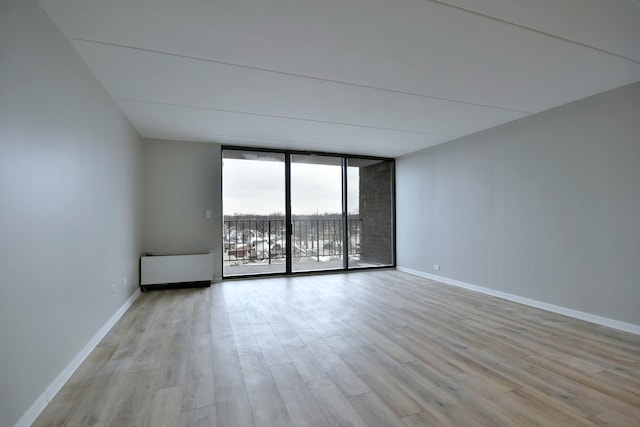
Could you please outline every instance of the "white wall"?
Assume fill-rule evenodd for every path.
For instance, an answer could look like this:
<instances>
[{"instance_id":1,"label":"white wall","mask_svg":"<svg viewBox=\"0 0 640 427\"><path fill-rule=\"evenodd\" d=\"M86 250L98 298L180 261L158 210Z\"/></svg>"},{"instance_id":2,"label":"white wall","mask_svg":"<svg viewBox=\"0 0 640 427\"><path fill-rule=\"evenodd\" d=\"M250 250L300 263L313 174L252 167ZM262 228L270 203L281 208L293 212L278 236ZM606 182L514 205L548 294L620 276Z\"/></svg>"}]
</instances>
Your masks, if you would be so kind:
<instances>
[{"instance_id":1,"label":"white wall","mask_svg":"<svg viewBox=\"0 0 640 427\"><path fill-rule=\"evenodd\" d=\"M144 233L143 246L145 252L165 251L214 250L214 279L219 280L222 276L222 218L221 195L221 148L220 144L155 140L144 140ZM211 218L205 218L205 210L211 210Z\"/></svg>"},{"instance_id":2,"label":"white wall","mask_svg":"<svg viewBox=\"0 0 640 427\"><path fill-rule=\"evenodd\" d=\"M397 245L399 266L640 326L640 82L488 130L404 157L397 160ZM433 264L441 264L441 271L433 271Z\"/></svg>"},{"instance_id":3,"label":"white wall","mask_svg":"<svg viewBox=\"0 0 640 427\"><path fill-rule=\"evenodd\" d=\"M141 247L141 142L138 135L35 0L3 0L0 4L0 427L13 426L79 352L135 291L138 281L138 258ZM116 295L112 296L112 284L116 284ZM127 278L127 287L122 286L122 278Z\"/></svg>"}]
</instances>

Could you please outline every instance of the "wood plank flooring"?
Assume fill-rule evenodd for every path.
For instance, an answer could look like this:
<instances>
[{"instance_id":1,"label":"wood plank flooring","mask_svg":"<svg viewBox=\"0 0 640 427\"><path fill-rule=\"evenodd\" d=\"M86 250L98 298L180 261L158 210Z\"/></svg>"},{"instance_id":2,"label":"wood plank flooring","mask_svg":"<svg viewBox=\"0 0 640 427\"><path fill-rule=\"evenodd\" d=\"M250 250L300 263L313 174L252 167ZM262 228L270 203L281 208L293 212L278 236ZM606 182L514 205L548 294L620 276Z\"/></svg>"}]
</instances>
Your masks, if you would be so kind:
<instances>
[{"instance_id":1,"label":"wood plank flooring","mask_svg":"<svg viewBox=\"0 0 640 427\"><path fill-rule=\"evenodd\" d=\"M407 426L640 426L640 337L393 271L378 271L349 274L229 281L206 288L144 292L85 361L40 416L33 426L146 426L153 427L234 426Z\"/></svg>"}]
</instances>

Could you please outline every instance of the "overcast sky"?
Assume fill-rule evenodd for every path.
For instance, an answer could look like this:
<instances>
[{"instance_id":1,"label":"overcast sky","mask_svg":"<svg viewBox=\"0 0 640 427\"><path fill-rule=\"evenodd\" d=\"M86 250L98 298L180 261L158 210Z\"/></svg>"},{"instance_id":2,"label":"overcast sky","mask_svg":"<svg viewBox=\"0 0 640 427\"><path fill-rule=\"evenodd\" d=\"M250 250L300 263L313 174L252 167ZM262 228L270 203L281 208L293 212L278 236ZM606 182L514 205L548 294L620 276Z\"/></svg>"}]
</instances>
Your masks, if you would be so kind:
<instances>
[{"instance_id":1,"label":"overcast sky","mask_svg":"<svg viewBox=\"0 0 640 427\"><path fill-rule=\"evenodd\" d=\"M276 213L284 214L285 209L284 163L273 161L261 161L226 158L223 162L223 215L246 214L266 215ZM340 213L342 209L341 192L341 166L335 166L299 163L291 163L292 185L292 213L304 215L319 213ZM353 213L358 211L358 168L350 167L348 172L349 184L349 211Z\"/></svg>"}]
</instances>

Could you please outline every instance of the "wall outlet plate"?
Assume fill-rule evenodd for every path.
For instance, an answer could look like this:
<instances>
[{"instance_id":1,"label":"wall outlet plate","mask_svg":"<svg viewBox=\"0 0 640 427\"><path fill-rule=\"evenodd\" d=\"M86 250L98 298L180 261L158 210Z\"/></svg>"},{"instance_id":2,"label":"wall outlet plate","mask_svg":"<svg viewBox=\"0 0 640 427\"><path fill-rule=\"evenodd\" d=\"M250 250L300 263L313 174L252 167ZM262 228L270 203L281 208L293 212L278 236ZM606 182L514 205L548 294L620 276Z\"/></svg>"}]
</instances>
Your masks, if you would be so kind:
<instances>
[{"instance_id":1,"label":"wall outlet plate","mask_svg":"<svg viewBox=\"0 0 640 427\"><path fill-rule=\"evenodd\" d=\"M440 270L440 265L438 264L434 264L433 266L433 270L438 271Z\"/></svg>"}]
</instances>

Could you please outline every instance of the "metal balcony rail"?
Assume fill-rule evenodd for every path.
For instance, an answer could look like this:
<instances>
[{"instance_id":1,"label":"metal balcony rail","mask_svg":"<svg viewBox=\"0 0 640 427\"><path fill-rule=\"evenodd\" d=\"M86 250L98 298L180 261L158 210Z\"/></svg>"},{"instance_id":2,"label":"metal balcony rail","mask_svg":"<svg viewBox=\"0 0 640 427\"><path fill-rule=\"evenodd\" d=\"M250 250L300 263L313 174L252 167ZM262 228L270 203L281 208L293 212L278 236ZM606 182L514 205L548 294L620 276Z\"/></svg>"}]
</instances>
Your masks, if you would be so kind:
<instances>
[{"instance_id":1,"label":"metal balcony rail","mask_svg":"<svg viewBox=\"0 0 640 427\"><path fill-rule=\"evenodd\" d=\"M225 261L258 261L284 259L287 253L286 242L286 228L284 219L237 219L223 221L223 232ZM321 257L341 257L344 249L342 227L342 219L297 219L292 221L292 258L316 258L319 262ZM360 254L360 236L362 225L361 218L348 218L348 256Z\"/></svg>"}]
</instances>

